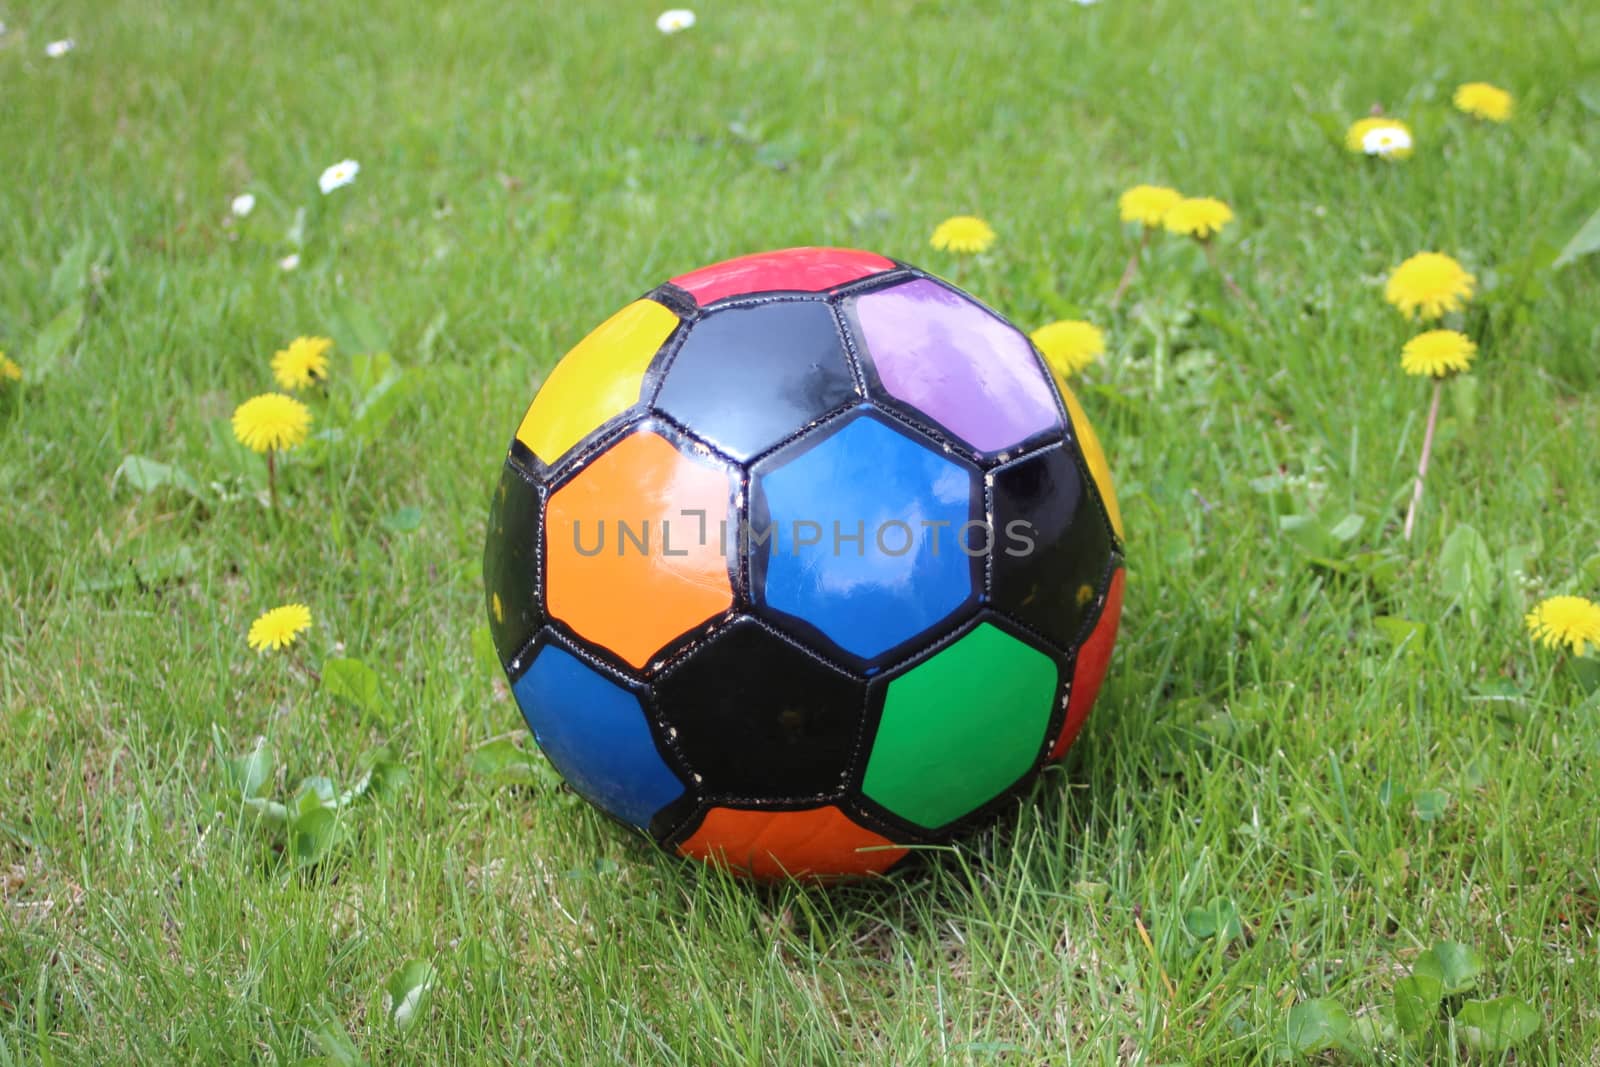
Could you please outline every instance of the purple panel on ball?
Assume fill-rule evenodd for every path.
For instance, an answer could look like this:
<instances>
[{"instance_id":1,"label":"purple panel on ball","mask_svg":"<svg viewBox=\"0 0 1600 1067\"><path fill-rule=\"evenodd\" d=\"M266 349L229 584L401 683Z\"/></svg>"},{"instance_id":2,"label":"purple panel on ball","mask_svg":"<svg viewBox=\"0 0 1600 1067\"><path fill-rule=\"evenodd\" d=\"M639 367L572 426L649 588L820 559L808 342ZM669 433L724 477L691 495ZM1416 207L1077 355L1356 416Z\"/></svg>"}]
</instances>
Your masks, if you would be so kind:
<instances>
[{"instance_id":1,"label":"purple panel on ball","mask_svg":"<svg viewBox=\"0 0 1600 1067\"><path fill-rule=\"evenodd\" d=\"M1000 452L1060 425L1052 389L1024 335L976 303L929 280L921 279L860 296L854 306L864 343L883 388L981 452Z\"/></svg>"}]
</instances>

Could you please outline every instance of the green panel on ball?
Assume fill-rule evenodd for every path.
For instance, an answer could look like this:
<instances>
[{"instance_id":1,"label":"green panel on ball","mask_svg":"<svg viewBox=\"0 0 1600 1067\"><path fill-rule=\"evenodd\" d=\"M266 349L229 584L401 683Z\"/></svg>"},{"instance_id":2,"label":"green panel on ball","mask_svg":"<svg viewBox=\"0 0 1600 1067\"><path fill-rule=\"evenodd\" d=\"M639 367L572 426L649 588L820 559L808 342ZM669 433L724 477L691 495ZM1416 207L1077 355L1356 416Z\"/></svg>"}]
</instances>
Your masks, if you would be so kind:
<instances>
[{"instance_id":1,"label":"green panel on ball","mask_svg":"<svg viewBox=\"0 0 1600 1067\"><path fill-rule=\"evenodd\" d=\"M966 815L1002 793L1030 770L1042 749L1057 687L1057 668L1049 656L985 622L948 647L890 683L863 782L863 793L903 819L933 829Z\"/></svg>"}]
</instances>

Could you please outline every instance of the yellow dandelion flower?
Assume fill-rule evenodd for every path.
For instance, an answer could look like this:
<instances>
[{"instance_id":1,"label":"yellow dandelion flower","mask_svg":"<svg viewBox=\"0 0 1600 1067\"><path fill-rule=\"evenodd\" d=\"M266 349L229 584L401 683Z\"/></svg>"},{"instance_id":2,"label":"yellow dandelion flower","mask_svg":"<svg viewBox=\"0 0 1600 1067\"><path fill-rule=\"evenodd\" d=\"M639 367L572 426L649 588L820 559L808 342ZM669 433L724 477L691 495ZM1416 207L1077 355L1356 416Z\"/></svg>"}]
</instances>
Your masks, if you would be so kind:
<instances>
[{"instance_id":1,"label":"yellow dandelion flower","mask_svg":"<svg viewBox=\"0 0 1600 1067\"><path fill-rule=\"evenodd\" d=\"M1174 188L1141 184L1131 187L1121 194L1118 201L1120 218L1124 222L1137 222L1146 227L1159 227L1167 213L1183 199L1182 194Z\"/></svg>"},{"instance_id":2,"label":"yellow dandelion flower","mask_svg":"<svg viewBox=\"0 0 1600 1067\"><path fill-rule=\"evenodd\" d=\"M1542 601L1524 619L1532 637L1550 649L1566 644L1574 655L1582 655L1585 645L1600 651L1600 605L1578 596L1555 596Z\"/></svg>"},{"instance_id":3,"label":"yellow dandelion flower","mask_svg":"<svg viewBox=\"0 0 1600 1067\"><path fill-rule=\"evenodd\" d=\"M1409 319L1431 320L1460 309L1472 296L1476 279L1451 257L1440 253L1425 252L1414 255L1393 270L1385 287L1385 298Z\"/></svg>"},{"instance_id":4,"label":"yellow dandelion flower","mask_svg":"<svg viewBox=\"0 0 1600 1067\"><path fill-rule=\"evenodd\" d=\"M1400 120L1379 116L1359 119L1348 128L1345 139L1346 148L1351 152L1393 160L1411 157L1413 148L1413 136L1409 126Z\"/></svg>"},{"instance_id":5,"label":"yellow dandelion flower","mask_svg":"<svg viewBox=\"0 0 1600 1067\"><path fill-rule=\"evenodd\" d=\"M327 353L334 343L330 339L319 337L298 337L286 349L280 350L272 357L271 366L275 380L282 388L293 390L303 389L326 380L328 367Z\"/></svg>"},{"instance_id":6,"label":"yellow dandelion flower","mask_svg":"<svg viewBox=\"0 0 1600 1067\"><path fill-rule=\"evenodd\" d=\"M0 352L0 382L7 381L17 382L22 380L23 376L22 368L16 363L7 357L4 352Z\"/></svg>"},{"instance_id":7,"label":"yellow dandelion flower","mask_svg":"<svg viewBox=\"0 0 1600 1067\"><path fill-rule=\"evenodd\" d=\"M1043 326L1033 332L1030 337L1043 356L1066 377L1079 373L1101 357L1105 350L1104 332L1090 322L1078 320L1061 320Z\"/></svg>"},{"instance_id":8,"label":"yellow dandelion flower","mask_svg":"<svg viewBox=\"0 0 1600 1067\"><path fill-rule=\"evenodd\" d=\"M235 410L232 421L235 436L240 442L258 453L295 448L305 440L312 418L310 410L303 403L285 394L266 393L246 401Z\"/></svg>"},{"instance_id":9,"label":"yellow dandelion flower","mask_svg":"<svg viewBox=\"0 0 1600 1067\"><path fill-rule=\"evenodd\" d=\"M312 618L308 606L298 603L292 603L271 609L261 615L251 624L247 638L248 646L257 652L276 651L293 644L299 634L312 625Z\"/></svg>"},{"instance_id":10,"label":"yellow dandelion flower","mask_svg":"<svg viewBox=\"0 0 1600 1067\"><path fill-rule=\"evenodd\" d=\"M1170 232L1194 237L1200 240L1207 240L1235 218L1227 203L1210 197L1195 198L1183 198L1171 207L1162 219L1163 226Z\"/></svg>"},{"instance_id":11,"label":"yellow dandelion flower","mask_svg":"<svg viewBox=\"0 0 1600 1067\"><path fill-rule=\"evenodd\" d=\"M996 235L991 226L981 218L963 215L947 218L934 229L930 243L937 250L954 252L960 254L976 254L987 250L995 241Z\"/></svg>"},{"instance_id":12,"label":"yellow dandelion flower","mask_svg":"<svg viewBox=\"0 0 1600 1067\"><path fill-rule=\"evenodd\" d=\"M1441 378L1467 371L1477 351L1477 345L1464 334L1454 330L1435 329L1413 337L1404 346L1402 352L1402 368L1407 375Z\"/></svg>"},{"instance_id":13,"label":"yellow dandelion flower","mask_svg":"<svg viewBox=\"0 0 1600 1067\"><path fill-rule=\"evenodd\" d=\"M1510 93L1491 84L1482 82L1475 82L1460 85L1454 93L1453 102L1458 110L1476 117L1499 123L1509 121L1514 108L1514 101Z\"/></svg>"}]
</instances>

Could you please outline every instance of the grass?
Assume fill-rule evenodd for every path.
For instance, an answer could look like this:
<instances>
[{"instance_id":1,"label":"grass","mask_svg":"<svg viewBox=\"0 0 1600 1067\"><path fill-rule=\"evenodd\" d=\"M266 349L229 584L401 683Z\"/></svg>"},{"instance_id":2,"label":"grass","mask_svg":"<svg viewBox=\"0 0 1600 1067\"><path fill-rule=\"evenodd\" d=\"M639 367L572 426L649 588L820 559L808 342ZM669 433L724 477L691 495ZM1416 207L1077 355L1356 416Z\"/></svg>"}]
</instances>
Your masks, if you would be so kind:
<instances>
[{"instance_id":1,"label":"grass","mask_svg":"<svg viewBox=\"0 0 1600 1067\"><path fill-rule=\"evenodd\" d=\"M0 406L0 1063L295 1060L760 1063L1257 1063L1308 1046L1336 1003L1354 1019L1340 1061L1590 1063L1600 1042L1600 707L1571 662L1530 645L1520 615L1547 592L1600 593L1597 261L1550 271L1551 254L1600 200L1600 10L1577 2L1204 4L706 3L692 32L665 39L641 4L107 4L68 0L2 12L0 344L29 376ZM655 854L503 755L521 720L477 649L483 521L505 443L542 374L589 326L665 275L736 253L807 242L865 246L947 272L1026 327L1080 313L1107 327L1113 349L1083 391L1118 476L1132 543L1125 632L1099 708L1066 768L1051 770L1000 825L875 887L751 890ZM1399 537L1428 391L1397 369L1408 328L1381 299L1383 272L1423 248L1457 254L1482 283L1464 324L1483 348L1475 374L1448 389L1416 539ZM287 508L263 509L264 470L227 432L232 406L268 386L271 351L303 332L337 339L331 395L317 412L347 436L283 464ZM1471 997L1515 996L1536 1010L1542 1028L1508 1054L1475 1052L1445 1009L1415 1036L1390 1032L1395 986L1436 940L1471 945L1484 964ZM1195 247L1159 241L1123 306L1106 307L1131 243L1114 219L1118 190L1148 179L1227 199L1239 216L1218 251L1266 321L1229 298ZM225 762L261 735L276 751L272 796L315 774L346 787L377 758L390 783L350 807L322 861L302 864L240 805ZM1390 167L1346 155L1342 128L1377 102L1414 125L1417 157ZM293 655L259 658L243 642L255 614L288 599L310 604L318 623ZM1001 235L986 257L958 263L925 247L939 218L980 212ZM1518 94L1512 125L1478 125L1448 108L1454 84L1481 78ZM404 1032L385 1009L384 986L413 959L433 967L431 991ZM377 669L380 697L340 698L312 674L337 655ZM320 198L316 174L348 155L364 168L354 187ZM136 470L115 474L130 454L182 469L195 494ZM390 409L354 410L387 371L374 352L392 353ZM300 269L280 271L297 209L305 208ZM241 225L224 224L229 198L248 188L261 202ZM44 41L70 34L78 50L47 61Z\"/></svg>"}]
</instances>

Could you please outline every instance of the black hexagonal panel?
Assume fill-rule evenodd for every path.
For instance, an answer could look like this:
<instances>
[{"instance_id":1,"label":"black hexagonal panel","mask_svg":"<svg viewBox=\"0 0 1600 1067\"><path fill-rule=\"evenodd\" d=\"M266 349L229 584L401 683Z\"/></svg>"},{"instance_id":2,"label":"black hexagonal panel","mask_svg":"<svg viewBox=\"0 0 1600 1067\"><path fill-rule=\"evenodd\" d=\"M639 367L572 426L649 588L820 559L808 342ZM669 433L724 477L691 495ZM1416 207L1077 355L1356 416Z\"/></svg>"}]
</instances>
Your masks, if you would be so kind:
<instances>
[{"instance_id":1,"label":"black hexagonal panel","mask_svg":"<svg viewBox=\"0 0 1600 1067\"><path fill-rule=\"evenodd\" d=\"M502 469L502 476L491 505L484 570L491 634L502 662L507 664L529 642L543 620L538 586L539 558L540 492L528 478L508 464Z\"/></svg>"},{"instance_id":2,"label":"black hexagonal panel","mask_svg":"<svg viewBox=\"0 0 1600 1067\"><path fill-rule=\"evenodd\" d=\"M1112 552L1108 524L1070 445L1060 444L998 468L989 475L994 500L995 548L992 558L994 604L998 609L1040 633L1063 650L1072 649L1106 581Z\"/></svg>"},{"instance_id":3,"label":"black hexagonal panel","mask_svg":"<svg viewBox=\"0 0 1600 1067\"><path fill-rule=\"evenodd\" d=\"M675 745L690 768L702 777L701 790L711 796L801 799L834 795L843 785L858 737L865 698L865 683L839 672L746 616L697 648L653 685L653 700L662 720L676 730Z\"/></svg>"},{"instance_id":4,"label":"black hexagonal panel","mask_svg":"<svg viewBox=\"0 0 1600 1067\"><path fill-rule=\"evenodd\" d=\"M746 461L856 396L854 382L831 307L817 300L788 300L719 309L698 320L667 369L655 406L734 458Z\"/></svg>"}]
</instances>

